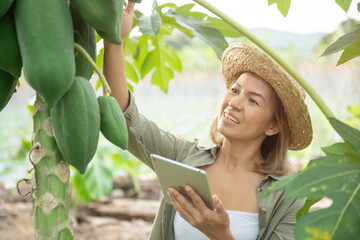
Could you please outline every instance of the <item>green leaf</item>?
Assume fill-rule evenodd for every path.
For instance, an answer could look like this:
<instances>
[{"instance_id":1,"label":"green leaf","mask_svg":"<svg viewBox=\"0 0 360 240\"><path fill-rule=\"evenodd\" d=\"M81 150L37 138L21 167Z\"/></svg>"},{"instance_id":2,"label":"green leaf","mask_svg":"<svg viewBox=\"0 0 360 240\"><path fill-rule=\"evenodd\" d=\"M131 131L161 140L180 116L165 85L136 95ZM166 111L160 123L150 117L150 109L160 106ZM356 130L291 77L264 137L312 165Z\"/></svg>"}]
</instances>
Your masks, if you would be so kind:
<instances>
[{"instance_id":1,"label":"green leaf","mask_svg":"<svg viewBox=\"0 0 360 240\"><path fill-rule=\"evenodd\" d=\"M195 5L195 3L189 3L191 4L186 4L181 6L177 8L176 7L176 12L177 12L181 14L187 14Z\"/></svg>"},{"instance_id":2,"label":"green leaf","mask_svg":"<svg viewBox=\"0 0 360 240\"><path fill-rule=\"evenodd\" d=\"M92 199L98 199L102 196L105 196L109 194L112 189L113 185L112 176L112 169L106 165L102 158L95 157L92 162L91 166L88 169L85 174L86 181L85 182L86 189L87 189Z\"/></svg>"},{"instance_id":3,"label":"green leaf","mask_svg":"<svg viewBox=\"0 0 360 240\"><path fill-rule=\"evenodd\" d=\"M348 106L347 109L355 118L360 118L360 105L351 105L353 106Z\"/></svg>"},{"instance_id":4,"label":"green leaf","mask_svg":"<svg viewBox=\"0 0 360 240\"><path fill-rule=\"evenodd\" d=\"M298 198L308 197L313 199L327 197L332 199L333 203L331 207L306 214L300 218L295 228L296 239L357 239L360 234L360 230L359 226L360 220L359 216L360 202L360 163L353 159L344 160L341 156L333 156L312 160L306 169L295 177L287 186L286 191L286 196Z\"/></svg>"},{"instance_id":5,"label":"green leaf","mask_svg":"<svg viewBox=\"0 0 360 240\"><path fill-rule=\"evenodd\" d=\"M173 71L167 66L162 64L161 63L162 67L156 67L156 68L152 76L152 83L156 85L163 91L166 93L167 93L168 89L168 84L170 80L174 77L173 75Z\"/></svg>"},{"instance_id":6,"label":"green leaf","mask_svg":"<svg viewBox=\"0 0 360 240\"><path fill-rule=\"evenodd\" d=\"M324 153L328 156L341 156L355 154L355 152L351 145L350 145L347 143L335 143L330 146L325 147L321 148Z\"/></svg>"},{"instance_id":7,"label":"green leaf","mask_svg":"<svg viewBox=\"0 0 360 240\"><path fill-rule=\"evenodd\" d=\"M161 53L164 58L164 61L168 64L174 69L179 72L183 71L182 70L182 64L181 60L176 52L172 47L168 46L163 46L162 50L161 48Z\"/></svg>"},{"instance_id":8,"label":"green leaf","mask_svg":"<svg viewBox=\"0 0 360 240\"><path fill-rule=\"evenodd\" d=\"M154 50L151 50L147 55L141 67L141 72L140 70L141 76L141 78L144 78L151 70L153 68L157 65L157 63L159 60L159 56L158 51Z\"/></svg>"},{"instance_id":9,"label":"green leaf","mask_svg":"<svg viewBox=\"0 0 360 240\"><path fill-rule=\"evenodd\" d=\"M129 62L125 60L125 70L126 78L131 80L136 83L138 83L139 79L138 81L138 76L136 71L133 67Z\"/></svg>"},{"instance_id":10,"label":"green leaf","mask_svg":"<svg viewBox=\"0 0 360 240\"><path fill-rule=\"evenodd\" d=\"M351 4L352 0L336 0L336 3L346 12L347 12Z\"/></svg>"},{"instance_id":11,"label":"green leaf","mask_svg":"<svg viewBox=\"0 0 360 240\"><path fill-rule=\"evenodd\" d=\"M78 196L82 202L90 202L91 200L91 198L85 186L85 176L84 176L76 171L75 172L71 179L73 189L74 187L75 192Z\"/></svg>"},{"instance_id":12,"label":"green leaf","mask_svg":"<svg viewBox=\"0 0 360 240\"><path fill-rule=\"evenodd\" d=\"M208 21L208 22L203 25L205 26L212 27L217 29L222 32L222 34L226 37L235 38L242 37L243 35L237 31L231 26L222 20L214 17L209 17L205 20Z\"/></svg>"},{"instance_id":13,"label":"green leaf","mask_svg":"<svg viewBox=\"0 0 360 240\"><path fill-rule=\"evenodd\" d=\"M345 48L338 62L337 61L337 66L338 66L356 57L360 56L360 34L349 46Z\"/></svg>"},{"instance_id":14,"label":"green leaf","mask_svg":"<svg viewBox=\"0 0 360 240\"><path fill-rule=\"evenodd\" d=\"M162 23L160 15L156 12L154 12L150 15L152 16L147 16L143 15L139 18L137 20L140 32L145 35L151 35L156 36L158 33L160 29L160 27Z\"/></svg>"},{"instance_id":15,"label":"green leaf","mask_svg":"<svg viewBox=\"0 0 360 240\"><path fill-rule=\"evenodd\" d=\"M322 199L320 198L307 198L303 207L298 211L296 215L296 219L299 220L301 216L302 216L307 213L308 213L309 210L311 206L320 201Z\"/></svg>"},{"instance_id":16,"label":"green leaf","mask_svg":"<svg viewBox=\"0 0 360 240\"><path fill-rule=\"evenodd\" d=\"M321 56L325 56L337 52L346 48L347 47L359 36L360 32L360 28L358 28L353 31L344 35L337 39L334 43L327 47L323 53L322 52Z\"/></svg>"},{"instance_id":17,"label":"green leaf","mask_svg":"<svg viewBox=\"0 0 360 240\"><path fill-rule=\"evenodd\" d=\"M100 70L101 69L102 69L103 64L103 60L104 48L101 48L99 51L99 53L96 58L96 64ZM94 72L95 73L96 73L95 69Z\"/></svg>"},{"instance_id":18,"label":"green leaf","mask_svg":"<svg viewBox=\"0 0 360 240\"><path fill-rule=\"evenodd\" d=\"M359 130L348 125L340 121L335 118L328 118L328 119L330 123L338 134L348 143L358 152L360 149L360 132Z\"/></svg>"},{"instance_id":19,"label":"green leaf","mask_svg":"<svg viewBox=\"0 0 360 240\"><path fill-rule=\"evenodd\" d=\"M98 42L103 39L96 33L96 42Z\"/></svg>"},{"instance_id":20,"label":"green leaf","mask_svg":"<svg viewBox=\"0 0 360 240\"><path fill-rule=\"evenodd\" d=\"M224 37L220 31L214 28L204 26L202 25L206 22L181 14L170 9L166 14L166 15L171 17L175 17L177 23L185 28L191 29L194 35L197 36L204 41L210 46L213 47L216 52L217 56L221 59L223 51L227 48L228 45Z\"/></svg>"},{"instance_id":21,"label":"green leaf","mask_svg":"<svg viewBox=\"0 0 360 240\"><path fill-rule=\"evenodd\" d=\"M292 0L268 0L268 4L269 6L275 3L277 4L277 7L280 12L281 12L284 17L286 17L290 7L291 1Z\"/></svg>"},{"instance_id":22,"label":"green leaf","mask_svg":"<svg viewBox=\"0 0 360 240\"><path fill-rule=\"evenodd\" d=\"M138 44L134 56L133 54L134 62L134 63L137 69L140 71L144 61L148 54L148 43L149 37L147 36L142 36L138 38Z\"/></svg>"}]
</instances>

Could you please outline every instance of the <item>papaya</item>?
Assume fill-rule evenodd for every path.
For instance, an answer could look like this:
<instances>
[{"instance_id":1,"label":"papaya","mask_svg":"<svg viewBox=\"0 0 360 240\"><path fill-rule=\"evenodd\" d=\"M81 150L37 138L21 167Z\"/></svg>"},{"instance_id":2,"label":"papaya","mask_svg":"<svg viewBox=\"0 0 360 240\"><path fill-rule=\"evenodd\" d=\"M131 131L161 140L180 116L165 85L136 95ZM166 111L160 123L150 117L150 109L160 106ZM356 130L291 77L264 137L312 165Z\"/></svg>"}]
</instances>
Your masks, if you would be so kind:
<instances>
[{"instance_id":1,"label":"papaya","mask_svg":"<svg viewBox=\"0 0 360 240\"><path fill-rule=\"evenodd\" d=\"M1 0L0 3L0 17L2 17L10 8L14 0Z\"/></svg>"},{"instance_id":2,"label":"papaya","mask_svg":"<svg viewBox=\"0 0 360 240\"><path fill-rule=\"evenodd\" d=\"M16 29L22 60L25 79L29 84L36 91L44 98L46 104L50 109L60 99L71 86L74 80L75 76L74 42L72 20L67 0L16 0L15 5L15 19Z\"/></svg>"},{"instance_id":3,"label":"papaya","mask_svg":"<svg viewBox=\"0 0 360 240\"><path fill-rule=\"evenodd\" d=\"M17 82L17 78L13 76L9 73L2 70L0 70L0 112L5 107L13 94L14 93Z\"/></svg>"},{"instance_id":4,"label":"papaya","mask_svg":"<svg viewBox=\"0 0 360 240\"><path fill-rule=\"evenodd\" d=\"M115 44L121 44L122 42L120 34L123 16L123 0L70 0L75 5L86 22L95 28L98 34L105 40L111 42Z\"/></svg>"},{"instance_id":5,"label":"papaya","mask_svg":"<svg viewBox=\"0 0 360 240\"><path fill-rule=\"evenodd\" d=\"M82 46L87 52L96 63L96 34L95 29L86 22L84 20L75 6L70 1L70 10L73 23L74 37L74 41ZM79 52L75 56L75 64L76 68L75 75L84 77L90 79L94 70L87 60Z\"/></svg>"},{"instance_id":6,"label":"papaya","mask_svg":"<svg viewBox=\"0 0 360 240\"><path fill-rule=\"evenodd\" d=\"M64 160L76 168L79 173L84 174L88 165L95 154L97 147L100 130L100 112L98 102L94 90L89 81L85 78L80 76L76 76L71 87L58 102L54 107L50 109L50 114L53 132L58 146Z\"/></svg>"},{"instance_id":7,"label":"papaya","mask_svg":"<svg viewBox=\"0 0 360 240\"><path fill-rule=\"evenodd\" d=\"M128 146L128 134L126 122L123 112L115 98L110 96L98 96L98 101L100 109L101 119L100 130L104 137L110 141L110 142L124 150L126 150Z\"/></svg>"},{"instance_id":8,"label":"papaya","mask_svg":"<svg viewBox=\"0 0 360 240\"><path fill-rule=\"evenodd\" d=\"M14 15L12 7L5 15L0 18L0 59L0 69L10 73L13 76L17 78L20 77L21 73L22 64L21 60L21 56L16 33Z\"/></svg>"}]
</instances>

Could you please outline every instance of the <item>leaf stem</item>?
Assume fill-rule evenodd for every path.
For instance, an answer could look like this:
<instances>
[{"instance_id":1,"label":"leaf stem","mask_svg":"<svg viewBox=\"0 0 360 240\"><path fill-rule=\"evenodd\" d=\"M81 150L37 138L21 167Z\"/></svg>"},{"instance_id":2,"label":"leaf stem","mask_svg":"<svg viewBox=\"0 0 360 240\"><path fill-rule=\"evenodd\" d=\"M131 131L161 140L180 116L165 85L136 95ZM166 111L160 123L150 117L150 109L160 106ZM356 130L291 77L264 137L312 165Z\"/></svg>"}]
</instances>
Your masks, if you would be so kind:
<instances>
[{"instance_id":1,"label":"leaf stem","mask_svg":"<svg viewBox=\"0 0 360 240\"><path fill-rule=\"evenodd\" d=\"M74 48L84 56L84 57L94 69L98 75L104 88L105 94L106 96L110 96L111 92L110 86L108 84L105 77L101 71L91 57L86 51L80 44L74 42Z\"/></svg>"},{"instance_id":2,"label":"leaf stem","mask_svg":"<svg viewBox=\"0 0 360 240\"><path fill-rule=\"evenodd\" d=\"M193 0L197 3L213 13L230 25L239 32L245 36L263 50L277 62L292 75L297 82L302 86L309 95L312 98L319 108L327 118L334 117L334 115L325 103L317 93L300 74L279 55L269 46L260 40L260 39L247 29L238 23L233 19L217 8L209 3L205 0Z\"/></svg>"}]
</instances>

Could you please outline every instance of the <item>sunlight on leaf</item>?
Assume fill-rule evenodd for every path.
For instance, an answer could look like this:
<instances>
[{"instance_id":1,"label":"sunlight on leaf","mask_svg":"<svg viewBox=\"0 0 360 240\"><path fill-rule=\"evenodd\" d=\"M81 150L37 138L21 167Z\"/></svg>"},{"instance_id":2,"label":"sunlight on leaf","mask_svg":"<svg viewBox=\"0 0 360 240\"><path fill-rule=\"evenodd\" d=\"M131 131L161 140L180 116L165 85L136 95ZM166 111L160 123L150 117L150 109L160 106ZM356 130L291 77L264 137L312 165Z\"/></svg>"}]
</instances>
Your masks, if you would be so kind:
<instances>
[{"instance_id":1,"label":"sunlight on leaf","mask_svg":"<svg viewBox=\"0 0 360 240\"><path fill-rule=\"evenodd\" d=\"M338 66L350 60L359 56L360 56L360 34L349 46L345 48L338 62L337 61L337 66Z\"/></svg>"},{"instance_id":2,"label":"sunlight on leaf","mask_svg":"<svg viewBox=\"0 0 360 240\"><path fill-rule=\"evenodd\" d=\"M160 15L156 12L154 12L150 15L152 16L148 16L142 15L139 19L138 17L137 22L139 26L140 32L144 34L145 35L151 35L155 36L159 33L161 24L162 24Z\"/></svg>"},{"instance_id":3,"label":"sunlight on leaf","mask_svg":"<svg viewBox=\"0 0 360 240\"><path fill-rule=\"evenodd\" d=\"M305 231L311 235L311 237L310 238L306 238L304 239L314 240L318 239L325 240L329 240L331 239L329 233L327 232L320 232L318 228L305 228Z\"/></svg>"},{"instance_id":4,"label":"sunlight on leaf","mask_svg":"<svg viewBox=\"0 0 360 240\"><path fill-rule=\"evenodd\" d=\"M351 4L352 0L336 0L336 3L346 12L347 12Z\"/></svg>"},{"instance_id":5,"label":"sunlight on leaf","mask_svg":"<svg viewBox=\"0 0 360 240\"><path fill-rule=\"evenodd\" d=\"M275 3L277 4L277 7L278 9L284 17L286 17L288 13L290 7L291 1L292 0L268 0L268 4L269 6Z\"/></svg>"},{"instance_id":6,"label":"sunlight on leaf","mask_svg":"<svg viewBox=\"0 0 360 240\"><path fill-rule=\"evenodd\" d=\"M359 35L360 33L360 28L358 28L353 31L344 35L339 38L333 43L325 49L325 50L321 55L321 56L325 56L342 50L349 46Z\"/></svg>"}]
</instances>

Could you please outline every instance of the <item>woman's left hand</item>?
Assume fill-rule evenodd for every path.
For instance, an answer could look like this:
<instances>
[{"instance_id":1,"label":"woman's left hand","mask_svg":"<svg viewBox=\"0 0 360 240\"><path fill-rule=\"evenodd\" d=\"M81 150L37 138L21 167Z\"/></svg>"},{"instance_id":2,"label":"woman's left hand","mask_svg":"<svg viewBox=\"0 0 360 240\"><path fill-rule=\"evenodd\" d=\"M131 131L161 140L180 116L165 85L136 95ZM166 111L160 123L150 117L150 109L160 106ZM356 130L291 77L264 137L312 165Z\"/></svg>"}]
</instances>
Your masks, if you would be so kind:
<instances>
[{"instance_id":1,"label":"woman's left hand","mask_svg":"<svg viewBox=\"0 0 360 240\"><path fill-rule=\"evenodd\" d=\"M208 237L213 240L220 239L224 240L227 239L234 239L231 233L229 225L230 223L229 217L227 212L223 206L222 203L217 195L213 195L212 199L214 208L213 210L210 210L205 204L201 197L197 194L193 188L188 185L184 188L186 192L191 199L193 203L186 199L187 198L174 188L169 189L168 193L172 201L173 205L182 218L188 222L194 227L198 229Z\"/></svg>"}]
</instances>

